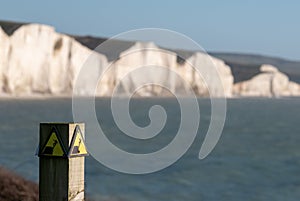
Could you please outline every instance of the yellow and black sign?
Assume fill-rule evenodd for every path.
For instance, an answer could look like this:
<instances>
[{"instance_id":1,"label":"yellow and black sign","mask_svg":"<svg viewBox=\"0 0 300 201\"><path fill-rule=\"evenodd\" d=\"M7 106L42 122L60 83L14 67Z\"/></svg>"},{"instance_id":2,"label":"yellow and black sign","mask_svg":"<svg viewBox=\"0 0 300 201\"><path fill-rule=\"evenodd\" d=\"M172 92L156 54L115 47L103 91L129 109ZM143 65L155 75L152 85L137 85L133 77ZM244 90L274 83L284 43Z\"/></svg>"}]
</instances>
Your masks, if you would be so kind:
<instances>
[{"instance_id":1,"label":"yellow and black sign","mask_svg":"<svg viewBox=\"0 0 300 201\"><path fill-rule=\"evenodd\" d=\"M68 157L83 156L89 155L88 154L86 147L85 142L83 137L79 126L77 125L74 132L71 143L71 145L69 150Z\"/></svg>"},{"instance_id":2,"label":"yellow and black sign","mask_svg":"<svg viewBox=\"0 0 300 201\"><path fill-rule=\"evenodd\" d=\"M62 157L66 157L66 152L64 148L61 140L57 130L54 128L52 128L51 132L45 144L40 150L39 156L51 156Z\"/></svg>"}]
</instances>

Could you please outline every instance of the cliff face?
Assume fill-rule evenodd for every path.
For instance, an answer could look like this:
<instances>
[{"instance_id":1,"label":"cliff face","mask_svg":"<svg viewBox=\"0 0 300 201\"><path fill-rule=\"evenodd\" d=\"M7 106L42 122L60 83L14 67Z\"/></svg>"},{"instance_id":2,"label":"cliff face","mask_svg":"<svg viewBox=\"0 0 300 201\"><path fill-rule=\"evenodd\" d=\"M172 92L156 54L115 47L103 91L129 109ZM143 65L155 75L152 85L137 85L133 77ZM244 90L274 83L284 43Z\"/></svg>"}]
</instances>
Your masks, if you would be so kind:
<instances>
[{"instance_id":1,"label":"cliff face","mask_svg":"<svg viewBox=\"0 0 300 201\"><path fill-rule=\"evenodd\" d=\"M94 93L89 84L91 80L96 80L108 64L113 67L105 74L99 85L95 94L99 96L110 96L116 85L119 83L122 89L119 93L129 94L134 89L146 82L157 82L169 87L172 93L184 93L186 87L191 86L198 95L204 96L208 95L207 87L199 75L189 65L191 64L199 69L202 76L207 80L207 84L212 89L210 92L212 96L220 96L222 88L214 79L211 69L213 64L217 67L224 87L226 96L231 96L233 81L230 69L223 61L198 53L191 56L185 64L178 64L176 53L162 49L151 43L136 43L128 49L120 53L120 57L116 62L109 63L106 57L100 53L94 52L78 42L73 38L66 35L55 32L54 28L48 26L36 24L28 24L20 27L9 36L0 28L0 55L1 59L0 68L0 91L9 95L22 96L29 96L35 94L64 95L71 95L78 73L88 57L92 54L92 59L88 59L88 70L92 72L90 76L85 78L80 82L80 86L75 93L82 95L91 95ZM146 86L136 92L140 96L159 96L169 95L161 87L155 86ZM169 68L163 73L159 73L155 69L142 71L137 75L130 73L141 66L155 66ZM175 76L172 72L176 72L180 76Z\"/></svg>"},{"instance_id":2,"label":"cliff face","mask_svg":"<svg viewBox=\"0 0 300 201\"><path fill-rule=\"evenodd\" d=\"M210 57L206 54L205 54L199 52L192 55L182 67L182 72L180 73L186 76L186 80L191 80L191 84L198 95L202 96L206 96L209 94L214 97L220 97L225 95L227 97L231 97L232 95L233 81L233 77L229 66L226 65L222 60L212 57ZM190 68L191 65L197 68L198 72L194 72L193 70L185 70Z\"/></svg>"},{"instance_id":3,"label":"cliff face","mask_svg":"<svg viewBox=\"0 0 300 201\"><path fill-rule=\"evenodd\" d=\"M16 30L11 36L7 36L0 28L0 35L1 61L0 65L1 75L1 91L13 95L48 94L56 95L65 94L71 94L75 78L84 62L91 52L89 49L81 45L72 38L62 34L56 33L54 29L48 26L35 24L31 24L29 25L25 25ZM106 58L103 56L99 55L99 58L105 62Z\"/></svg>"},{"instance_id":4,"label":"cliff face","mask_svg":"<svg viewBox=\"0 0 300 201\"><path fill-rule=\"evenodd\" d=\"M7 65L8 58L9 46L10 48L9 42L9 38L4 32L0 27L0 30L0 64L0 92L2 92L2 90L4 87L4 83L6 83L6 80L4 78L4 69Z\"/></svg>"},{"instance_id":5,"label":"cliff face","mask_svg":"<svg viewBox=\"0 0 300 201\"><path fill-rule=\"evenodd\" d=\"M54 28L49 26L36 24L25 24L16 29L8 35L0 26L0 93L15 96L29 96L37 94L58 96L59 95L72 95L75 81L84 63L86 68L91 74L81 78L78 87L74 93L78 95L94 95L93 85L100 75L104 75L100 81L96 90L96 96L111 96L114 89L119 86L117 93L129 95L138 88L135 94L139 96L169 96L170 92L182 95L190 88L198 95L202 97L210 96L219 97L223 95L227 97L236 96L300 96L300 87L297 83L291 82L287 76L271 66L262 66L259 74L249 80L233 84L234 79L230 67L221 60L200 52L190 53L186 61L178 62L178 56L175 52L161 48L151 43L113 41L113 47L106 48L102 54L94 51L83 45L85 40L76 38L55 32ZM169 91L154 85L142 85L153 82L168 87ZM111 60L111 55L119 56L115 62ZM162 67L166 70L158 70L154 67ZM108 71L104 72L107 66L111 66ZM147 67L140 71L140 67ZM89 44L95 45L89 40ZM123 44L118 48L119 43Z\"/></svg>"},{"instance_id":6,"label":"cliff face","mask_svg":"<svg viewBox=\"0 0 300 201\"><path fill-rule=\"evenodd\" d=\"M137 96L160 96L167 95L164 89L156 85L152 86L146 84L153 83L160 83L161 85L168 86L173 93L177 92L176 86L179 81L172 78L172 71L174 71L177 66L176 60L176 56L174 53L163 50L158 47L153 43L145 43L137 42L136 44L121 53L119 58L114 64L115 71L114 76L116 83L121 85L125 94L129 94L140 87L146 85L135 92ZM161 71L161 67L169 69L166 71Z\"/></svg>"},{"instance_id":7,"label":"cliff face","mask_svg":"<svg viewBox=\"0 0 300 201\"><path fill-rule=\"evenodd\" d=\"M276 96L274 97L287 96L300 96L300 89L299 85L293 82L290 82L288 76L278 71L276 67L269 65L262 65L260 69L260 73L249 80L235 84L234 87L233 94L237 96L256 96L271 97Z\"/></svg>"}]
</instances>

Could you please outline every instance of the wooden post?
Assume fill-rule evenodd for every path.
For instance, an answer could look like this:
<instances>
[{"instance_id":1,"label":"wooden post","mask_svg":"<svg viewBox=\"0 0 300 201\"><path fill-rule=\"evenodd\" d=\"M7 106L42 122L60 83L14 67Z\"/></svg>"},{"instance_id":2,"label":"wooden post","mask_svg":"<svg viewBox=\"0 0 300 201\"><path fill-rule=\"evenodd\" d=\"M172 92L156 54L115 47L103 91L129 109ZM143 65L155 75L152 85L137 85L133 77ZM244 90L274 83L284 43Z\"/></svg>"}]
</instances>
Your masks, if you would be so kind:
<instances>
[{"instance_id":1,"label":"wooden post","mask_svg":"<svg viewBox=\"0 0 300 201\"><path fill-rule=\"evenodd\" d=\"M40 125L39 162L39 201L84 201L84 156L87 155L87 152L84 140L84 123L41 123Z\"/></svg>"}]
</instances>

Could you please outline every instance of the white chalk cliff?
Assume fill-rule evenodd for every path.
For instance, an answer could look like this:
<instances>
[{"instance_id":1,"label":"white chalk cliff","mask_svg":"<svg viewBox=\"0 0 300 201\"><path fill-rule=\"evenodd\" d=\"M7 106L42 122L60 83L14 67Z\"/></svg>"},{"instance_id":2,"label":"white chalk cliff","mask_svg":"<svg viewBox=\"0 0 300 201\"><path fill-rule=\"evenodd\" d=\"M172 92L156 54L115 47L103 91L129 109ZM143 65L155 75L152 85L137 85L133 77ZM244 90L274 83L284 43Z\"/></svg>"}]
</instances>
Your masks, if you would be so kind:
<instances>
[{"instance_id":1,"label":"white chalk cliff","mask_svg":"<svg viewBox=\"0 0 300 201\"><path fill-rule=\"evenodd\" d=\"M213 57L207 56L209 55L203 53L197 52L190 57L181 68L180 74L184 76L190 83L197 95L204 96L221 97L223 96L230 97L232 96L233 80L233 76L230 67L225 64L222 60ZM191 70L191 66L198 70L197 71Z\"/></svg>"},{"instance_id":2,"label":"white chalk cliff","mask_svg":"<svg viewBox=\"0 0 300 201\"><path fill-rule=\"evenodd\" d=\"M300 88L299 84L290 81L287 75L283 74L283 73L278 71L276 67L269 65L262 65L260 68L260 73L249 80L235 84L234 86L233 93L236 96L257 96L270 97L293 96L300 96Z\"/></svg>"},{"instance_id":3,"label":"white chalk cliff","mask_svg":"<svg viewBox=\"0 0 300 201\"><path fill-rule=\"evenodd\" d=\"M91 95L95 92L89 84L98 79L107 65L111 65L110 70L106 72L100 82L96 91L96 96L110 96L116 85L120 85L124 94L131 94L133 89L137 89L146 81L149 83L159 83L169 87L170 92L183 94L187 87L193 88L198 95L203 96L207 96L209 87L211 96L220 96L224 86L226 96L231 96L231 91L233 84L233 78L229 67L225 65L223 61L213 58L201 53L197 53L190 57L185 64L181 65L176 62L177 57L176 53L162 49L151 43L144 43L138 42L130 48L121 53L120 57L116 62L108 63L106 56L96 53L79 43L73 38L66 35L55 32L54 28L49 26L36 24L22 25L10 37L0 28L0 93L16 96L28 96L36 94L57 95L71 95L78 73L88 57L93 54L92 59L88 59L88 70L93 73L81 80L80 86L74 93L81 95ZM156 86L145 86L137 91L138 96L160 96L169 95L163 88ZM220 83L215 79L216 73L213 75L211 69L214 64L220 76ZM134 76L134 69L149 66L149 70L140 71L139 74ZM168 70L161 73L151 67L164 67ZM198 67L201 76L193 69L190 65ZM206 86L201 78L202 75L205 80L206 80Z\"/></svg>"},{"instance_id":4,"label":"white chalk cliff","mask_svg":"<svg viewBox=\"0 0 300 201\"><path fill-rule=\"evenodd\" d=\"M198 96L209 96L218 97L225 96L230 97L233 85L233 77L230 68L224 64L224 62L218 59L209 56L203 53L196 53L187 59L185 63L181 65L177 63L177 57L176 53L162 49L150 42L146 43L137 42L135 45L121 53L120 58L113 64L114 68L113 78L117 84L121 85L123 92L129 94L146 83L157 83L157 85L149 85L143 87L136 91L136 94L140 96L161 96L170 95L170 92L176 94L185 95L188 88L192 89ZM169 94L164 88L157 86L160 85L168 88Z\"/></svg>"},{"instance_id":5,"label":"white chalk cliff","mask_svg":"<svg viewBox=\"0 0 300 201\"><path fill-rule=\"evenodd\" d=\"M167 96L173 93L184 95L187 89L192 89L197 95L217 97L224 96L229 97L233 95L240 96L279 96L300 95L299 91L300 87L297 83L290 82L287 76L279 72L275 67L263 66L260 74L250 80L233 85L233 76L230 68L221 60L199 52L193 54L182 63L177 63L177 53L160 48L153 43L146 43L138 42L120 54L119 59L109 62L106 56L91 50L78 42L72 37L55 32L54 28L49 26L36 24L28 24L20 27L9 36L0 28L0 94L8 96L21 96L44 95L51 96L72 95L76 80L83 65L89 67L85 69L91 73L82 77L74 93L78 95L93 95L95 91L97 96L111 96L115 88L119 86L118 93L128 95L135 90L138 96ZM148 85L141 88L144 83L160 83L160 85L169 87L169 91L158 86ZM97 82L99 75L104 75L97 85L96 92L92 85ZM161 71L154 68L159 67L166 70ZM111 67L105 72L107 66ZM139 70L142 66L145 70Z\"/></svg>"},{"instance_id":6,"label":"white chalk cliff","mask_svg":"<svg viewBox=\"0 0 300 201\"><path fill-rule=\"evenodd\" d=\"M1 28L0 31L0 55L1 59L0 68L0 89L2 93L19 96L27 96L33 94L66 95L71 95L74 82L79 71L84 62L91 53L91 50L83 46L72 38L63 34L56 33L53 27L36 24L23 25L15 31L11 36L7 36ZM99 60L97 68L102 65L107 65L106 57L99 54Z\"/></svg>"}]
</instances>

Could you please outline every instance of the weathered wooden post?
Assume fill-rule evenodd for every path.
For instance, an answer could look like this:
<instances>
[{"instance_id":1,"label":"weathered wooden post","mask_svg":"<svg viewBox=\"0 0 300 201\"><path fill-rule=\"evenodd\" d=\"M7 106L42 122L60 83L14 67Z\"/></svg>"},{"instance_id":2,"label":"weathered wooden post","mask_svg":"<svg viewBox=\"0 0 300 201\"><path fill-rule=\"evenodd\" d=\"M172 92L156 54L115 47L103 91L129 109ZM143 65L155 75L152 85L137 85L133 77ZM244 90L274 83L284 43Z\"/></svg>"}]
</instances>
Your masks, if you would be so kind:
<instances>
[{"instance_id":1,"label":"weathered wooden post","mask_svg":"<svg viewBox=\"0 0 300 201\"><path fill-rule=\"evenodd\" d=\"M85 127L84 123L40 123L40 135L39 150L38 154L39 158L39 201L84 201L84 156L88 155L84 139L84 135Z\"/></svg>"}]
</instances>

